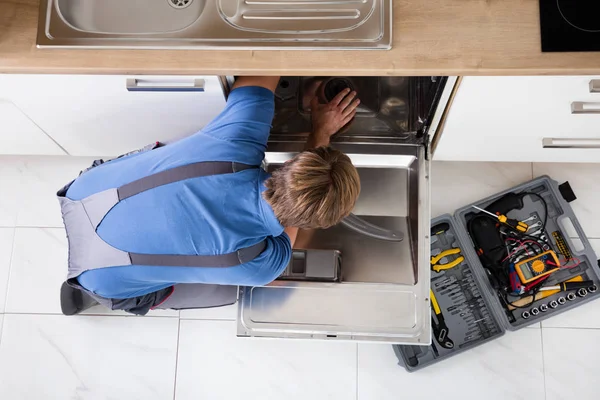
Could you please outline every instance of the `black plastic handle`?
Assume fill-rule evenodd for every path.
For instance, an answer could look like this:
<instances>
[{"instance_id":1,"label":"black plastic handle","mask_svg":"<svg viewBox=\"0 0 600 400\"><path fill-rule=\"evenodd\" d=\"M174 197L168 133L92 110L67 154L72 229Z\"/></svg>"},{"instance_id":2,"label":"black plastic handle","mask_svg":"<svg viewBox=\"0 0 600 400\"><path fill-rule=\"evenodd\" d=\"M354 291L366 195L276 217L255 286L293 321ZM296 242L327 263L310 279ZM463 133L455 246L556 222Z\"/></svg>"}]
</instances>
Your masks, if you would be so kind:
<instances>
[{"instance_id":1,"label":"black plastic handle","mask_svg":"<svg viewBox=\"0 0 600 400\"><path fill-rule=\"evenodd\" d=\"M576 282L564 282L560 284L562 290L565 291L573 290L577 290L581 288L587 288L595 284L594 283L594 282L590 280L586 281Z\"/></svg>"}]
</instances>

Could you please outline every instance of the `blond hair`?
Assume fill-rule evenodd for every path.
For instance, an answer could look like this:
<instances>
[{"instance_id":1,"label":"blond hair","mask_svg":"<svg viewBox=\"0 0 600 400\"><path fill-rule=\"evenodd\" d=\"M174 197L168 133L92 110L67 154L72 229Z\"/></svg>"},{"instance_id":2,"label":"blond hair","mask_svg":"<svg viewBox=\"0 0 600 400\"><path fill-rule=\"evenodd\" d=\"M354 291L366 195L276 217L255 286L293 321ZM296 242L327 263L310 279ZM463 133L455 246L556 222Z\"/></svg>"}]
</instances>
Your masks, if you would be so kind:
<instances>
[{"instance_id":1,"label":"blond hair","mask_svg":"<svg viewBox=\"0 0 600 400\"><path fill-rule=\"evenodd\" d=\"M300 153L277 170L266 180L265 185L267 189L263 194L264 198L271 206L276 216L282 225L286 227L311 228L327 228L337 224L352 211L360 192L360 179L357 171L348 156L337 150L327 147L320 147Z\"/></svg>"}]
</instances>

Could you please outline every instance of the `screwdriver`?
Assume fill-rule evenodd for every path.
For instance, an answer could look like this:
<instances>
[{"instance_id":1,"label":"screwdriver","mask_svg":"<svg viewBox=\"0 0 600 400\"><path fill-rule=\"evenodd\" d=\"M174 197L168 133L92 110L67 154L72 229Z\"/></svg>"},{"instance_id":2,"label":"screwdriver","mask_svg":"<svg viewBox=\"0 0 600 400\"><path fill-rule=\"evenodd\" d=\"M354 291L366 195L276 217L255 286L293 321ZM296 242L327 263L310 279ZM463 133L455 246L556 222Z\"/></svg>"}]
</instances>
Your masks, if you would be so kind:
<instances>
[{"instance_id":1,"label":"screwdriver","mask_svg":"<svg viewBox=\"0 0 600 400\"><path fill-rule=\"evenodd\" d=\"M542 291L555 290L563 291L576 290L582 288L586 288L594 285L593 281L587 280L589 281L566 282L562 282L556 285L543 287L538 290Z\"/></svg>"},{"instance_id":2,"label":"screwdriver","mask_svg":"<svg viewBox=\"0 0 600 400\"><path fill-rule=\"evenodd\" d=\"M471 206L480 211L488 214L493 217L497 218L500 222L518 231L523 233L527 232L528 228L529 228L527 224L518 220L509 218L502 214L497 215L490 212L477 206Z\"/></svg>"}]
</instances>

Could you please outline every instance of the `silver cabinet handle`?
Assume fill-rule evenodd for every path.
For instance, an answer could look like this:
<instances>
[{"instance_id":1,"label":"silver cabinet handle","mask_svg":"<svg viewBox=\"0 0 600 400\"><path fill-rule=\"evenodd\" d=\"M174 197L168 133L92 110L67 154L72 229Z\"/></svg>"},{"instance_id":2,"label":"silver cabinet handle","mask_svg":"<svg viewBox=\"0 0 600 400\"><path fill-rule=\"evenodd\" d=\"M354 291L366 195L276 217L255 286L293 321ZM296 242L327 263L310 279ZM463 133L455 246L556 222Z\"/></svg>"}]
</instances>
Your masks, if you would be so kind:
<instances>
[{"instance_id":1,"label":"silver cabinet handle","mask_svg":"<svg viewBox=\"0 0 600 400\"><path fill-rule=\"evenodd\" d=\"M600 138L596 139L592 138L588 139L578 138L543 138L542 143L542 148L560 148L583 149L600 149Z\"/></svg>"},{"instance_id":2,"label":"silver cabinet handle","mask_svg":"<svg viewBox=\"0 0 600 400\"><path fill-rule=\"evenodd\" d=\"M205 79L182 80L180 81L174 80L167 80L163 81L146 79L128 78L126 81L126 90L132 92L203 92L205 89Z\"/></svg>"},{"instance_id":3,"label":"silver cabinet handle","mask_svg":"<svg viewBox=\"0 0 600 400\"><path fill-rule=\"evenodd\" d=\"M600 79L590 80L589 87L590 93L600 93Z\"/></svg>"},{"instance_id":4,"label":"silver cabinet handle","mask_svg":"<svg viewBox=\"0 0 600 400\"><path fill-rule=\"evenodd\" d=\"M600 114L600 102L571 102L571 114Z\"/></svg>"}]
</instances>

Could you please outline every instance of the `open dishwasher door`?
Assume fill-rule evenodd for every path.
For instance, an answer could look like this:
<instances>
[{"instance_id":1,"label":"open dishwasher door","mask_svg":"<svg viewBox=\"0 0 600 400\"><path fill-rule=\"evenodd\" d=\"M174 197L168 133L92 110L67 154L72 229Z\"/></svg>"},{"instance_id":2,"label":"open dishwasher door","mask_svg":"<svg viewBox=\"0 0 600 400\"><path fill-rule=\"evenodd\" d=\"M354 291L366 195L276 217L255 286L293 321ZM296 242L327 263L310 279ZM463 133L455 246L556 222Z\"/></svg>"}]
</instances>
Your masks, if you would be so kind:
<instances>
[{"instance_id":1,"label":"open dishwasher door","mask_svg":"<svg viewBox=\"0 0 600 400\"><path fill-rule=\"evenodd\" d=\"M238 300L237 335L243 337L295 338L363 341L426 345L431 342L430 291L430 195L428 150L431 140L428 130L436 131L447 104L441 102L453 88L455 80L444 78L432 81L434 90L428 104L414 104L419 98L403 101L393 87L383 87L386 77L377 82L356 82L357 86L377 87L379 92L371 95L371 105L364 118L380 118L375 121L357 120L358 126L377 125L384 127L369 135L352 129L336 138L331 145L347 154L359 171L362 189L353 213L367 222L382 228L404 233L402 241L390 241L364 235L340 224L329 229L301 231L296 242L295 254L287 269L279 279L264 287L240 287ZM292 140L298 134L287 126L288 132L273 132L265 158L265 168L272 171L303 149L304 140ZM410 107L426 109L426 115L414 115L421 123L418 130L410 131L411 123L388 129L391 116L397 122L399 113L411 113ZM400 109L383 112L375 108L392 103ZM288 93L279 97L279 103L291 100ZM294 99L299 108L303 103Z\"/></svg>"}]
</instances>

